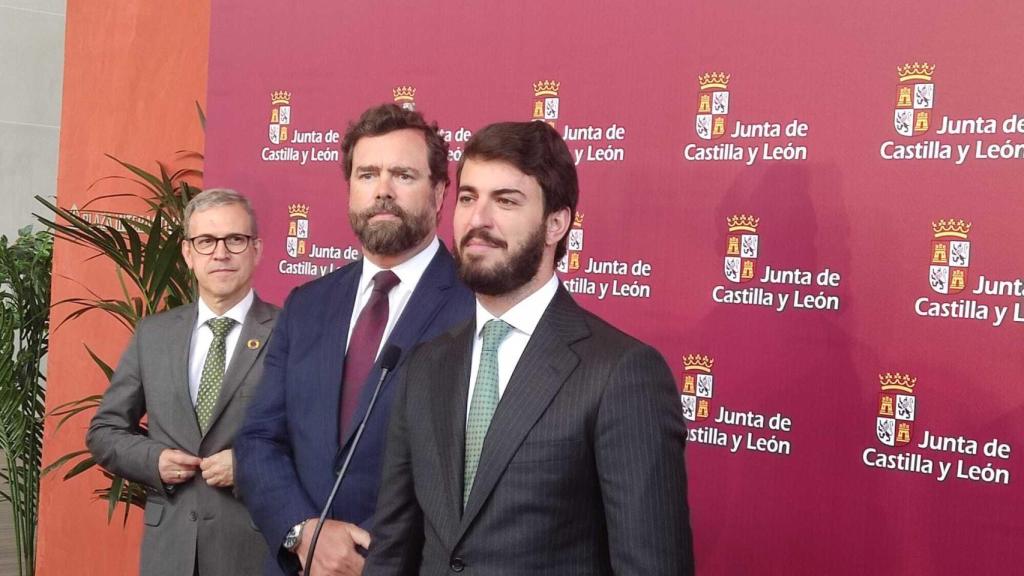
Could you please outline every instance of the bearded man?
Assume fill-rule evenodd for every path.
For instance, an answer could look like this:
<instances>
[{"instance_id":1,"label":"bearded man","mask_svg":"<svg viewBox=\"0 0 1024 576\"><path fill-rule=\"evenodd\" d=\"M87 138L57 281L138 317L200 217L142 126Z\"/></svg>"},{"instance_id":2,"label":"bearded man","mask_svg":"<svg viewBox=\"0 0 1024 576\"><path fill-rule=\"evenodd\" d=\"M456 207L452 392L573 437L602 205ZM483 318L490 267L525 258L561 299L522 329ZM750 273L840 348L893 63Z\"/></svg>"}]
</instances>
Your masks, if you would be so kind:
<instances>
[{"instance_id":1,"label":"bearded man","mask_svg":"<svg viewBox=\"0 0 1024 576\"><path fill-rule=\"evenodd\" d=\"M385 431L395 387L387 376L319 538L312 567L303 566L320 511L329 495L381 373L378 356L391 343L401 349L400 367L413 347L472 317L473 295L457 281L452 257L435 234L448 180L448 149L435 124L427 124L419 113L389 104L369 109L347 129L342 145L344 175L349 183L349 221L362 246L364 258L292 291L286 302L267 352L263 378L235 444L238 486L254 520L272 550L265 574L312 572L319 576L361 573L378 490Z\"/></svg>"},{"instance_id":2,"label":"bearded man","mask_svg":"<svg viewBox=\"0 0 1024 576\"><path fill-rule=\"evenodd\" d=\"M401 374L392 412L367 576L441 575L453 572L488 576L641 575L681 576L694 574L684 458L685 427L679 398L670 369L658 352L579 307L555 276L556 263L566 254L566 240L578 201L578 181L572 156L556 130L542 122L496 123L475 133L465 147L459 171L454 221L456 259L460 277L476 294L475 319L416 349Z\"/></svg>"}]
</instances>

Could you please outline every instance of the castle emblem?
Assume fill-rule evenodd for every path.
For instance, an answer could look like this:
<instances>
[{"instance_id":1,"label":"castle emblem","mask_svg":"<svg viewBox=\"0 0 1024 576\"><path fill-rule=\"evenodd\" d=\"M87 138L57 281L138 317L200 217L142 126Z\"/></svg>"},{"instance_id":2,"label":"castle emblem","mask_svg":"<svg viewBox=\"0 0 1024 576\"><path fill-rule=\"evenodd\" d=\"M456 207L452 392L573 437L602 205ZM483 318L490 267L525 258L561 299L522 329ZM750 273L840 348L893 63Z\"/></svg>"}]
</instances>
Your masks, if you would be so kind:
<instances>
[{"instance_id":1,"label":"castle emblem","mask_svg":"<svg viewBox=\"0 0 1024 576\"><path fill-rule=\"evenodd\" d=\"M916 399L914 395L914 389L917 379L907 374L891 373L879 374L881 391L878 414L876 421L876 434L879 441L888 446L893 447L903 446L910 443L912 439L913 425L916 414Z\"/></svg>"},{"instance_id":2,"label":"castle emblem","mask_svg":"<svg viewBox=\"0 0 1024 576\"><path fill-rule=\"evenodd\" d=\"M971 223L960 220L940 220L932 224L933 232L933 238L931 248L931 264L929 270L929 284L935 292L943 294L957 294L965 289L970 259L970 243L967 238L971 228Z\"/></svg>"},{"instance_id":3,"label":"castle emblem","mask_svg":"<svg viewBox=\"0 0 1024 576\"><path fill-rule=\"evenodd\" d=\"M697 115L696 116L696 132L701 139L708 140L718 139L726 133L726 121L729 109L729 96L728 85L731 75L720 72L712 72L699 75L698 78L700 86Z\"/></svg>"},{"instance_id":4,"label":"castle emblem","mask_svg":"<svg viewBox=\"0 0 1024 576\"><path fill-rule=\"evenodd\" d=\"M735 215L727 218L728 229L726 254L724 264L724 276L733 283L743 283L748 282L754 278L756 273L756 262L759 252L759 237L757 231L760 219L751 215Z\"/></svg>"},{"instance_id":5,"label":"castle emblem","mask_svg":"<svg viewBox=\"0 0 1024 576\"><path fill-rule=\"evenodd\" d=\"M714 360L710 357L697 354L684 356L683 361L684 369L681 390L681 400L684 417L690 421L699 421L706 420L710 415L713 392L713 376L712 371Z\"/></svg>"},{"instance_id":6,"label":"castle emblem","mask_svg":"<svg viewBox=\"0 0 1024 576\"><path fill-rule=\"evenodd\" d=\"M894 127L899 134L909 137L924 134L930 129L932 111L934 100L934 84L931 80L936 66L925 63L921 64L916 62L896 67L899 78L897 90L897 100L894 116Z\"/></svg>"},{"instance_id":7,"label":"castle emblem","mask_svg":"<svg viewBox=\"0 0 1024 576\"><path fill-rule=\"evenodd\" d=\"M559 262L558 269L561 273L574 272L580 268L581 254L584 246L583 213L576 212L573 224L568 233L567 242L567 252Z\"/></svg>"},{"instance_id":8,"label":"castle emblem","mask_svg":"<svg viewBox=\"0 0 1024 576\"><path fill-rule=\"evenodd\" d=\"M533 112L532 119L538 121L542 121L546 122L553 127L557 128L557 121L559 117L559 98L560 82L556 81L549 80L534 82L533 87L534 97Z\"/></svg>"},{"instance_id":9,"label":"castle emblem","mask_svg":"<svg viewBox=\"0 0 1024 576\"><path fill-rule=\"evenodd\" d=\"M307 251L307 243L309 235L309 209L308 205L300 204L293 204L288 207L289 216L288 233L286 240L286 250L288 255L293 258L305 255Z\"/></svg>"},{"instance_id":10,"label":"castle emblem","mask_svg":"<svg viewBox=\"0 0 1024 576\"><path fill-rule=\"evenodd\" d=\"M275 145L287 142L289 137L290 115L290 107L291 93L286 91L276 91L271 94L272 107L269 128L269 141Z\"/></svg>"}]
</instances>

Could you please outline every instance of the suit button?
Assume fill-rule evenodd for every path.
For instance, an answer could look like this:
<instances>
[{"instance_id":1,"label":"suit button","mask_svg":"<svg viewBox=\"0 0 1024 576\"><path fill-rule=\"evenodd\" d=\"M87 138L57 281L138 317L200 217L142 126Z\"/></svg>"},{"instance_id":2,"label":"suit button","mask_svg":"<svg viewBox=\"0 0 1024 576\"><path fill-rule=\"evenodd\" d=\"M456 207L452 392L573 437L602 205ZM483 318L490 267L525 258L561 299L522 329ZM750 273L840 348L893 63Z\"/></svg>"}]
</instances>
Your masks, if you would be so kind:
<instances>
[{"instance_id":1,"label":"suit button","mask_svg":"<svg viewBox=\"0 0 1024 576\"><path fill-rule=\"evenodd\" d=\"M451 559L450 565L450 569L455 572L461 572L465 569L465 564L462 558L458 557L455 557Z\"/></svg>"},{"instance_id":2,"label":"suit button","mask_svg":"<svg viewBox=\"0 0 1024 576\"><path fill-rule=\"evenodd\" d=\"M188 516L189 520L194 522L197 521L198 516L196 512L194 511L190 511Z\"/></svg>"}]
</instances>

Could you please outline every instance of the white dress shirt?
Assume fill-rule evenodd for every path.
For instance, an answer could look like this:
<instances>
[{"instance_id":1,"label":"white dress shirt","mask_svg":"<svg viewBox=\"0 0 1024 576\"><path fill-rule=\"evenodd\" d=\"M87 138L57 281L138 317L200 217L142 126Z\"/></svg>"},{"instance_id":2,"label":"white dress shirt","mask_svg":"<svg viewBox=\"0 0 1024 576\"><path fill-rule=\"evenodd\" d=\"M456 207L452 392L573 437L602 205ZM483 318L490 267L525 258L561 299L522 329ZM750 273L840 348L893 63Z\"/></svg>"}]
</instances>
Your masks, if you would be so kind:
<instances>
[{"instance_id":1,"label":"white dress shirt","mask_svg":"<svg viewBox=\"0 0 1024 576\"><path fill-rule=\"evenodd\" d=\"M197 321L192 333L189 360L189 389L193 406L196 404L201 380L201 375L206 358L213 340L213 333L206 321L218 317L200 297L197 302L198 314ZM238 303L222 316L234 319L236 323L229 332L226 339L225 373L229 366L242 329L242 325L254 300L254 293L251 288L247 295Z\"/></svg>"},{"instance_id":2,"label":"white dress shirt","mask_svg":"<svg viewBox=\"0 0 1024 576\"><path fill-rule=\"evenodd\" d=\"M555 274L546 284L504 313L499 319L509 324L512 328L498 348L498 393L501 398L526 347L541 318L557 292L559 281ZM483 343L482 332L486 323L495 317L482 306L477 299L476 306L476 322L473 346L469 391L467 398L467 419L473 396Z\"/></svg>"},{"instance_id":3,"label":"white dress shirt","mask_svg":"<svg viewBox=\"0 0 1024 576\"><path fill-rule=\"evenodd\" d=\"M425 248L408 260L390 269L401 281L389 291L389 316L377 353L379 354L424 273L440 247L440 243L436 236ZM357 293L351 317L346 346L346 351L360 313L368 302L373 290L373 277L383 269L377 266L364 257L362 272L357 289Z\"/></svg>"}]
</instances>

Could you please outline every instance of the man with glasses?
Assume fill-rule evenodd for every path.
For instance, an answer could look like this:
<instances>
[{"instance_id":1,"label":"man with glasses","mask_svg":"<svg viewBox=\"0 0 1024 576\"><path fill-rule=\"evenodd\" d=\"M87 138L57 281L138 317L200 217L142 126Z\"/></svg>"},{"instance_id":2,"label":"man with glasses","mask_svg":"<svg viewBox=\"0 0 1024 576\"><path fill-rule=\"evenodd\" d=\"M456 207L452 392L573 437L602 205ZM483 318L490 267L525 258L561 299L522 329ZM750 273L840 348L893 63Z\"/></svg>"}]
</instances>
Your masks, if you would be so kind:
<instances>
[{"instance_id":1,"label":"man with glasses","mask_svg":"<svg viewBox=\"0 0 1024 576\"><path fill-rule=\"evenodd\" d=\"M86 442L97 462L111 472L147 487L140 574L144 576L183 575L249 575L258 573L267 549L235 491L233 441L244 415L245 405L261 378L264 353L278 312L277 308L260 300L251 289L251 277L263 251L251 205L245 197L231 190L213 189L198 194L187 205L183 219L185 236L181 248L183 257L197 278L198 301L141 320L90 425ZM139 422L146 415L145 429Z\"/></svg>"}]
</instances>

